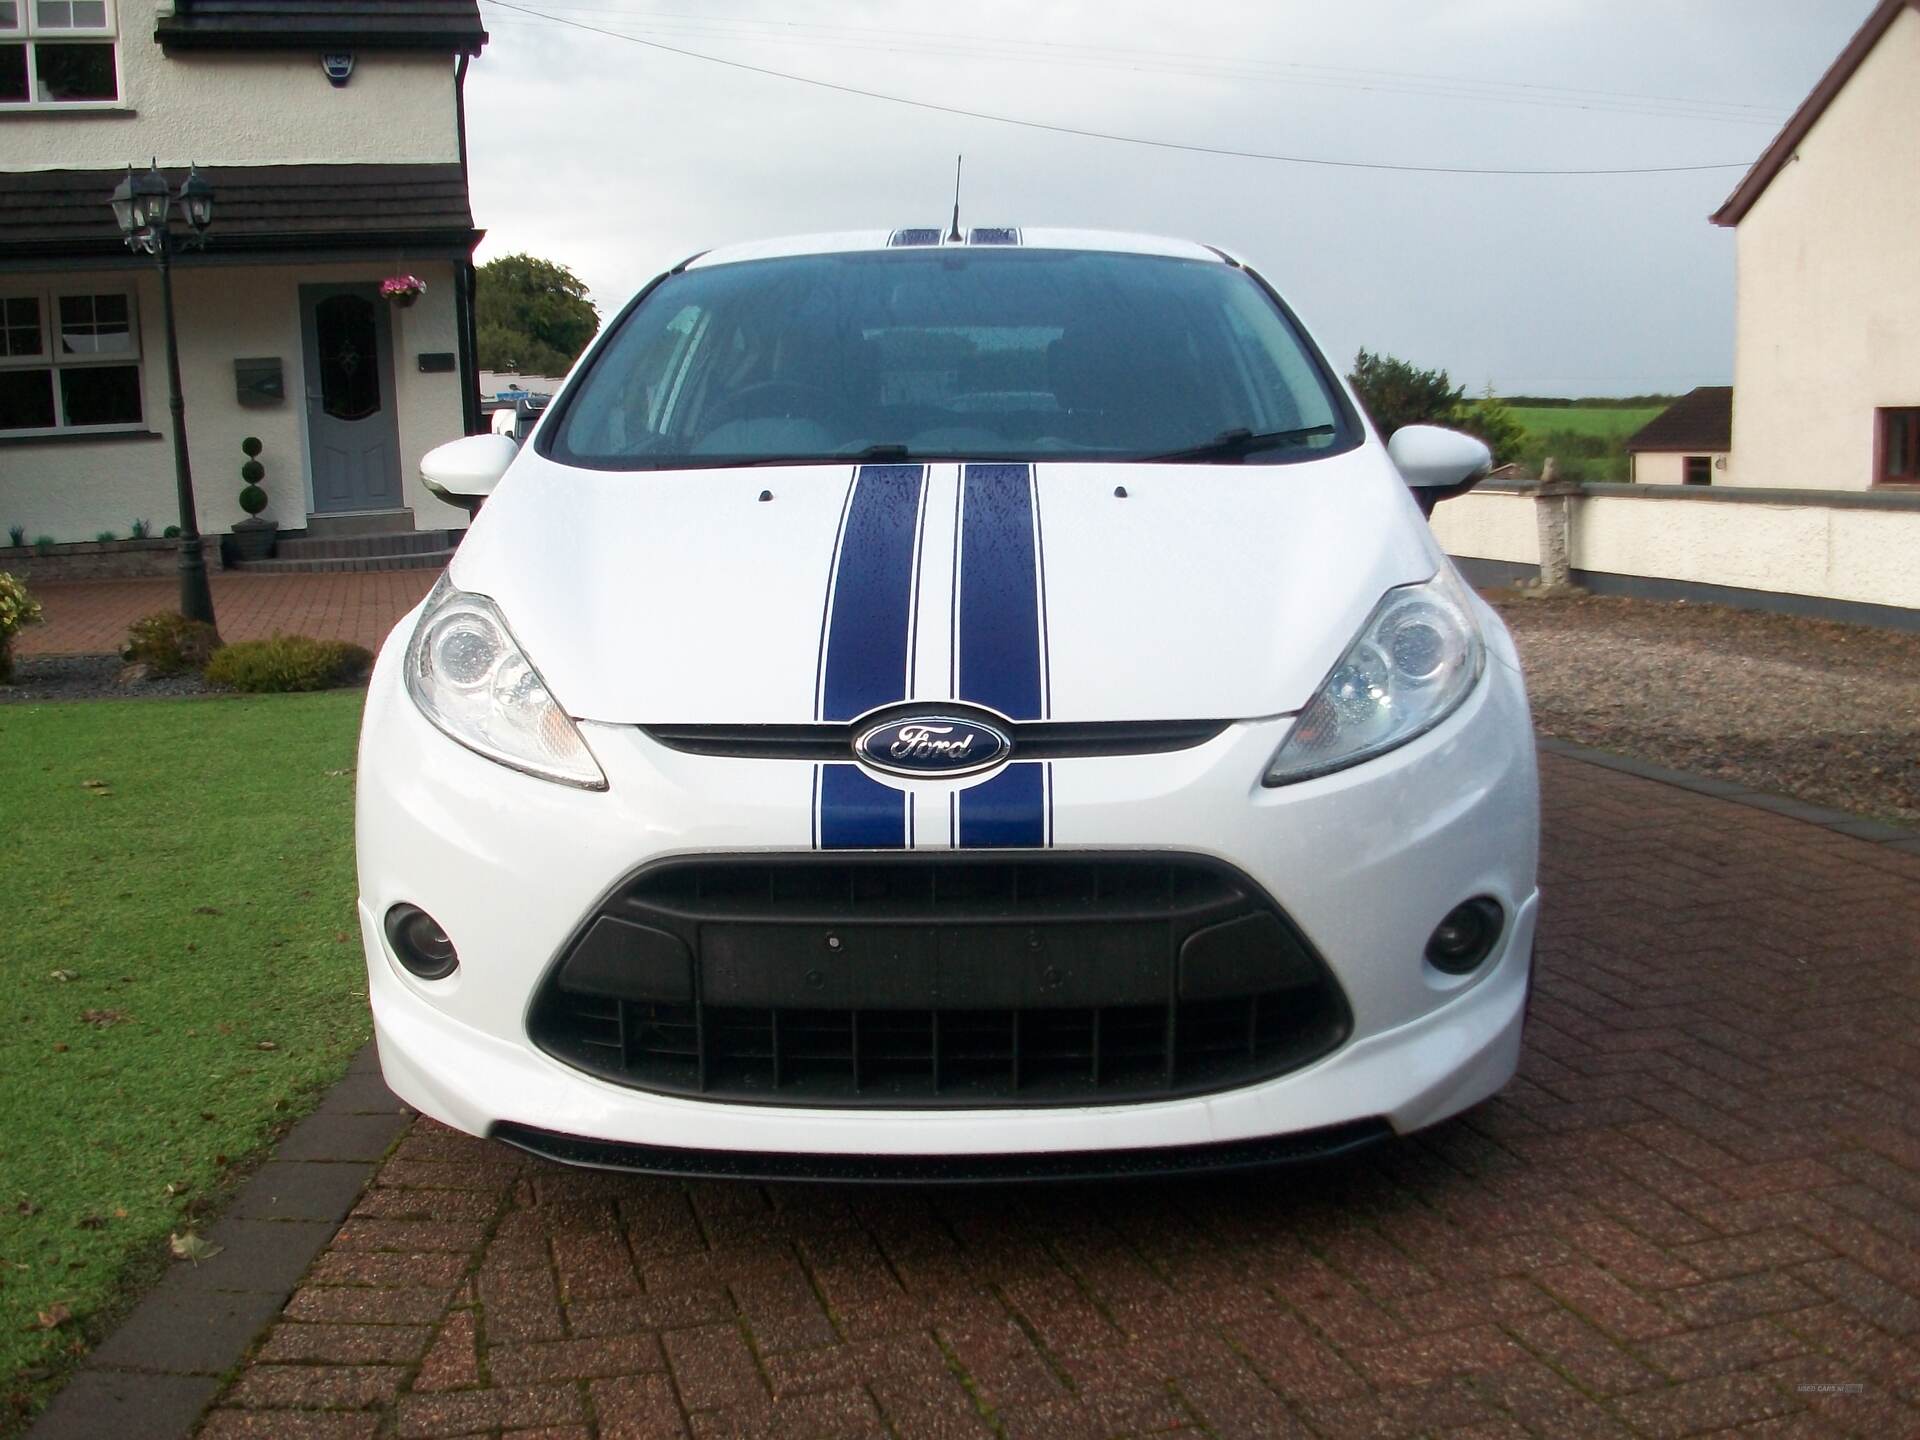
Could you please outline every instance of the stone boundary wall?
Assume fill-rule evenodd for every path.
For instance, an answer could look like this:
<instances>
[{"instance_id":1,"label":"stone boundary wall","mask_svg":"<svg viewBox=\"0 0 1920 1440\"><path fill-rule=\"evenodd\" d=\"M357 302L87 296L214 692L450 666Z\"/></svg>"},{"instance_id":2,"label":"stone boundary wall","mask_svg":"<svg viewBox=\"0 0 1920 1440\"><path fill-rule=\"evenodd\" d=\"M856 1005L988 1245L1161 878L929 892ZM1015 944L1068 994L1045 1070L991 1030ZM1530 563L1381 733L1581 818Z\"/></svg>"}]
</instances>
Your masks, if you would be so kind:
<instances>
[{"instance_id":1,"label":"stone boundary wall","mask_svg":"<svg viewBox=\"0 0 1920 1440\"><path fill-rule=\"evenodd\" d=\"M32 583L109 579L164 578L177 574L179 546L175 539L151 538L146 539L56 544L45 553L31 546L0 546L0 569ZM220 537L216 535L202 536L203 551L209 571L220 568Z\"/></svg>"}]
</instances>

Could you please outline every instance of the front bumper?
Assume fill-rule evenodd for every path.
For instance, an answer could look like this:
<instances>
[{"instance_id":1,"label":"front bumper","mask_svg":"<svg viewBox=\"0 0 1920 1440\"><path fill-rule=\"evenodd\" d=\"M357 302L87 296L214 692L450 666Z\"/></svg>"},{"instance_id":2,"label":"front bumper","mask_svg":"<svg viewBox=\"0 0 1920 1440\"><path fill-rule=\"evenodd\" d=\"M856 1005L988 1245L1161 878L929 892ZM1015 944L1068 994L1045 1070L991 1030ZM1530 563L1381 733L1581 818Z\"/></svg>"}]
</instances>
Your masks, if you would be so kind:
<instances>
[{"instance_id":1,"label":"front bumper","mask_svg":"<svg viewBox=\"0 0 1920 1440\"><path fill-rule=\"evenodd\" d=\"M359 768L360 910L382 1066L395 1093L424 1113L473 1134L504 1126L661 1151L826 1156L1028 1156L1218 1145L1382 1121L1401 1134L1438 1121L1492 1094L1512 1075L1518 1056L1536 912L1537 784L1523 685L1506 659L1490 660L1486 679L1459 712L1430 734L1375 761L1313 781L1267 790L1258 782L1289 721L1243 722L1187 752L1053 761L1055 849L1175 852L1216 858L1249 877L1273 898L1334 973L1352 1013L1351 1037L1333 1053L1279 1077L1211 1093L1132 1103L1010 1108L877 1109L733 1103L640 1091L583 1073L542 1052L527 1037L528 1002L569 939L623 879L645 864L670 856L809 850L811 766L793 761L721 759L666 750L629 726L581 726L609 781L606 793L581 792L511 772L455 745L424 721L402 691L395 645L388 645L370 688ZM1496 952L1469 978L1444 976L1421 960L1426 937L1449 908L1475 894L1495 897L1511 917ZM420 905L440 922L459 949L461 969L446 981L422 982L403 972L389 951L380 918L398 902ZM942 814L954 784L909 783L921 814ZM924 827L921 848L947 849L944 826Z\"/></svg>"}]
</instances>

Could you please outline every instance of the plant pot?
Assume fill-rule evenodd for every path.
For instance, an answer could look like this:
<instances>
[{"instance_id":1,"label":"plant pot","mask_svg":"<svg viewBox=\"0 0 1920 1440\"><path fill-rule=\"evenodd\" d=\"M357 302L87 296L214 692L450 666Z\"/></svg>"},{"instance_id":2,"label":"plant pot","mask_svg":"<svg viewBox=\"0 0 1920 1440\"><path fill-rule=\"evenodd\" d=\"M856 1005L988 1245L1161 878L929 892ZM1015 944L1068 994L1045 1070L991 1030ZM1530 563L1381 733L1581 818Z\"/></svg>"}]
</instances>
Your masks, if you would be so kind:
<instances>
[{"instance_id":1,"label":"plant pot","mask_svg":"<svg viewBox=\"0 0 1920 1440\"><path fill-rule=\"evenodd\" d=\"M419 292L397 294L391 297L392 303L398 308L411 308L420 298Z\"/></svg>"},{"instance_id":2,"label":"plant pot","mask_svg":"<svg viewBox=\"0 0 1920 1440\"><path fill-rule=\"evenodd\" d=\"M242 562L263 560L272 557L277 539L277 521L254 517L234 524L232 535L232 553L235 559Z\"/></svg>"}]
</instances>

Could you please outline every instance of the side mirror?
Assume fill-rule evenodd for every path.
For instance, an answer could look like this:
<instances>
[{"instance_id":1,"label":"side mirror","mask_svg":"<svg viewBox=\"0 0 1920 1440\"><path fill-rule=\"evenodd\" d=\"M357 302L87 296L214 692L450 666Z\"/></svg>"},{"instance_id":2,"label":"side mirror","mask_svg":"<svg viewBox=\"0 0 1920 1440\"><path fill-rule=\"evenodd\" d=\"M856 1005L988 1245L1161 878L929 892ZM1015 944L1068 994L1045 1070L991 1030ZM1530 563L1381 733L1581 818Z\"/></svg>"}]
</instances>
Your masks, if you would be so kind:
<instances>
[{"instance_id":1,"label":"side mirror","mask_svg":"<svg viewBox=\"0 0 1920 1440\"><path fill-rule=\"evenodd\" d=\"M491 434L470 436L441 445L428 453L421 461L421 479L429 491L450 503L474 510L479 501L491 493L518 453L518 447L511 437Z\"/></svg>"},{"instance_id":2,"label":"side mirror","mask_svg":"<svg viewBox=\"0 0 1920 1440\"><path fill-rule=\"evenodd\" d=\"M1458 431L1431 425L1410 425L1397 430L1388 443L1388 452L1425 514L1431 514L1433 507L1442 500L1460 495L1472 489L1492 469L1493 455L1484 442Z\"/></svg>"}]
</instances>

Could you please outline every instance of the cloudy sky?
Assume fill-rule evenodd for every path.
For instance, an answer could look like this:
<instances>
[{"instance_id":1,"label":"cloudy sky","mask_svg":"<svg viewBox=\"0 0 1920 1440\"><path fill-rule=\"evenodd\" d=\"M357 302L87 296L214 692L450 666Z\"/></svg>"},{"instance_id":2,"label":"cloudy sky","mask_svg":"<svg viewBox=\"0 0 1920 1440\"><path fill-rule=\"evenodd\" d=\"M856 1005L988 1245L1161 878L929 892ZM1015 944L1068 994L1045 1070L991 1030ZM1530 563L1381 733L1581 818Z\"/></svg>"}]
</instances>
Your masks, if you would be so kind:
<instances>
[{"instance_id":1,"label":"cloudy sky","mask_svg":"<svg viewBox=\"0 0 1920 1440\"><path fill-rule=\"evenodd\" d=\"M1761 151L1871 8L1871 0L1087 0L973 0L962 6L846 0L517 0L482 0L493 39L468 80L474 203L487 257L523 249L571 266L607 312L664 266L717 243L814 230L944 223L956 152L966 154L965 222L1135 229L1200 238L1243 253L1293 302L1338 362L1363 345L1450 370L1457 381L1506 393L1621 394L1727 382L1732 376L1733 238L1705 220L1739 179L1740 168L1635 175L1481 175L1322 167L1119 143L920 109L674 54L636 41L967 111L1193 146L1399 166L1571 170L1746 164Z\"/></svg>"}]
</instances>

